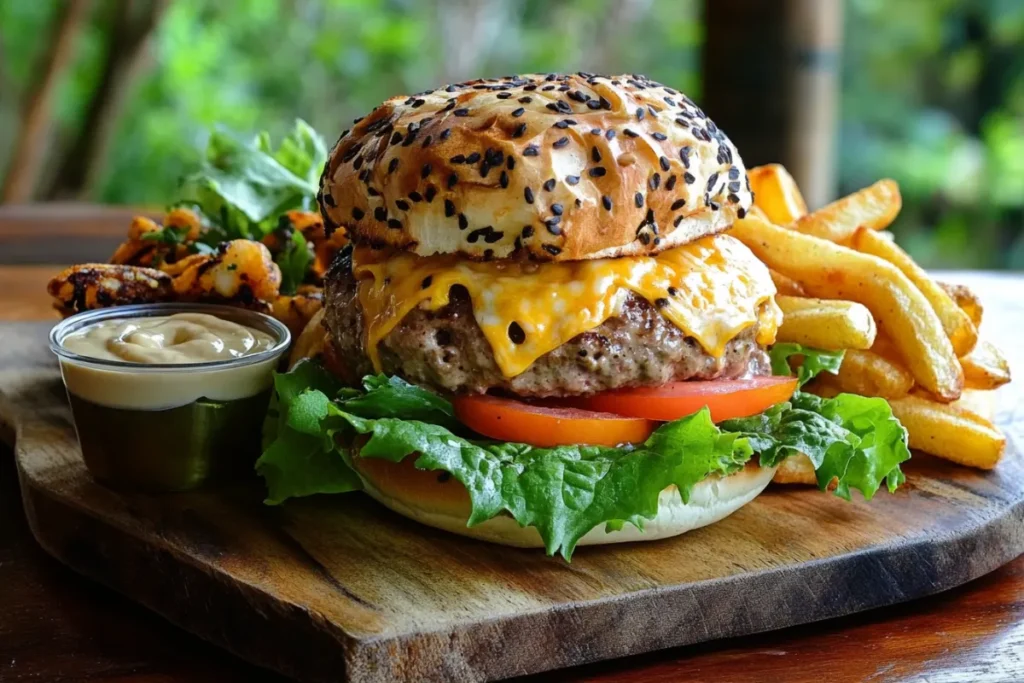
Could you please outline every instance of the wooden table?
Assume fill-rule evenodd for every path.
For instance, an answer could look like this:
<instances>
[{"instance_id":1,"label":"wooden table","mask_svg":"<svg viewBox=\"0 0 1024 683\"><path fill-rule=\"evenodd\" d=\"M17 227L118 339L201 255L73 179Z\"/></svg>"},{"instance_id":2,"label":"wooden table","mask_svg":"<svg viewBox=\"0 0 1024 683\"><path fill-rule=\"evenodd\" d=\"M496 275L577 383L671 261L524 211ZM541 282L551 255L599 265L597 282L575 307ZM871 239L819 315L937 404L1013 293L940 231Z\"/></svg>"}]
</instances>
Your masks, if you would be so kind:
<instances>
[{"instance_id":1,"label":"wooden table","mask_svg":"<svg viewBox=\"0 0 1024 683\"><path fill-rule=\"evenodd\" d=\"M776 681L817 683L824 681L1010 682L1024 680L1024 561L1024 557L975 582L932 598L850 617L734 641L722 641L536 676L528 681ZM78 577L45 554L35 544L26 525L10 453L0 450L0 681L74 680L137 683L184 681L276 681L280 678L245 664L179 630L118 595ZM43 287L57 266L42 265L65 253L53 247L53 239L72 239L93 254L114 244L125 228L125 209L106 211L90 206L76 229L72 208L19 208L15 211L0 207L0 320L36 320L53 318ZM1024 276L969 275L972 281L996 280L999 288L1024 292ZM6 258L14 241L18 244L17 259Z\"/></svg>"}]
</instances>

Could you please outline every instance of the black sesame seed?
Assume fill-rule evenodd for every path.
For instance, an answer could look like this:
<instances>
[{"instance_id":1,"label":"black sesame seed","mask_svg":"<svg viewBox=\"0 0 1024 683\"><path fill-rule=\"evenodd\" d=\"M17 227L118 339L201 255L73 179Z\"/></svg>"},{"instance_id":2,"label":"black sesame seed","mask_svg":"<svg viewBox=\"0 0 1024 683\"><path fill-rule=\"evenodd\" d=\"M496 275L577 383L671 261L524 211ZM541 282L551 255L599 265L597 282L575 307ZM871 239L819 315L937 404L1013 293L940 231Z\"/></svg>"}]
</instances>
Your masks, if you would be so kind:
<instances>
[{"instance_id":1,"label":"black sesame seed","mask_svg":"<svg viewBox=\"0 0 1024 683\"><path fill-rule=\"evenodd\" d=\"M402 139L403 136L399 132L395 131L391 137L390 144L393 145L398 144Z\"/></svg>"},{"instance_id":2,"label":"black sesame seed","mask_svg":"<svg viewBox=\"0 0 1024 683\"><path fill-rule=\"evenodd\" d=\"M651 240L651 234L645 231L637 233L637 238L642 244L646 246L650 244Z\"/></svg>"},{"instance_id":3,"label":"black sesame seed","mask_svg":"<svg viewBox=\"0 0 1024 683\"><path fill-rule=\"evenodd\" d=\"M674 227L678 227L679 225L682 221L684 217L683 215L679 215L674 219L673 224Z\"/></svg>"},{"instance_id":4,"label":"black sesame seed","mask_svg":"<svg viewBox=\"0 0 1024 683\"><path fill-rule=\"evenodd\" d=\"M630 129L626 128L624 130L623 128L623 133L629 137L634 138L638 137L638 133Z\"/></svg>"},{"instance_id":5,"label":"black sesame seed","mask_svg":"<svg viewBox=\"0 0 1024 683\"><path fill-rule=\"evenodd\" d=\"M660 165L663 171L670 171L670 164L669 159L665 156L660 156L659 161Z\"/></svg>"},{"instance_id":6,"label":"black sesame seed","mask_svg":"<svg viewBox=\"0 0 1024 683\"><path fill-rule=\"evenodd\" d=\"M607 110L611 110L612 106L611 102L605 97L601 96L599 99L599 103L601 108Z\"/></svg>"},{"instance_id":7,"label":"black sesame seed","mask_svg":"<svg viewBox=\"0 0 1024 683\"><path fill-rule=\"evenodd\" d=\"M599 149L595 146L592 146L591 156L594 163L600 163L602 159Z\"/></svg>"},{"instance_id":8,"label":"black sesame seed","mask_svg":"<svg viewBox=\"0 0 1024 683\"><path fill-rule=\"evenodd\" d=\"M733 193L729 193L727 196L727 200L731 203L739 203L740 199L739 199L738 195L737 195Z\"/></svg>"},{"instance_id":9,"label":"black sesame seed","mask_svg":"<svg viewBox=\"0 0 1024 683\"><path fill-rule=\"evenodd\" d=\"M374 215L375 219L382 222L387 220L387 212L386 208L382 207L377 207L374 211Z\"/></svg>"},{"instance_id":10,"label":"black sesame seed","mask_svg":"<svg viewBox=\"0 0 1024 683\"><path fill-rule=\"evenodd\" d=\"M428 275L422 280L421 285L421 289L427 289L431 286L432 282L432 275Z\"/></svg>"},{"instance_id":11,"label":"black sesame seed","mask_svg":"<svg viewBox=\"0 0 1024 683\"><path fill-rule=\"evenodd\" d=\"M437 188L433 185L428 185L428 186L425 192L425 198L428 203L431 203L435 197L437 193Z\"/></svg>"},{"instance_id":12,"label":"black sesame seed","mask_svg":"<svg viewBox=\"0 0 1024 683\"><path fill-rule=\"evenodd\" d=\"M398 199L400 200L396 200L395 204L397 208L404 211L407 211L411 208L407 201L402 199Z\"/></svg>"},{"instance_id":13,"label":"black sesame seed","mask_svg":"<svg viewBox=\"0 0 1024 683\"><path fill-rule=\"evenodd\" d=\"M526 337L525 332L519 324L518 322L513 321L509 326L507 332L510 340L517 345L525 342Z\"/></svg>"},{"instance_id":14,"label":"black sesame seed","mask_svg":"<svg viewBox=\"0 0 1024 683\"><path fill-rule=\"evenodd\" d=\"M513 111L512 114L513 117L518 117L522 116L525 112L525 108L520 107Z\"/></svg>"},{"instance_id":15,"label":"black sesame seed","mask_svg":"<svg viewBox=\"0 0 1024 683\"><path fill-rule=\"evenodd\" d=\"M565 177L565 182L569 185L574 186L579 183L580 177L576 175L570 175Z\"/></svg>"},{"instance_id":16,"label":"black sesame seed","mask_svg":"<svg viewBox=\"0 0 1024 683\"><path fill-rule=\"evenodd\" d=\"M513 131L512 138L520 138L526 133L527 129L527 123L523 123L516 127L517 128Z\"/></svg>"},{"instance_id":17,"label":"black sesame seed","mask_svg":"<svg viewBox=\"0 0 1024 683\"><path fill-rule=\"evenodd\" d=\"M684 206L686 202L685 198L681 198L676 200L670 207L670 211L676 211L680 209Z\"/></svg>"},{"instance_id":18,"label":"black sesame seed","mask_svg":"<svg viewBox=\"0 0 1024 683\"><path fill-rule=\"evenodd\" d=\"M550 206L551 212L556 216L561 216L563 213L563 207L560 203L555 203Z\"/></svg>"},{"instance_id":19,"label":"black sesame seed","mask_svg":"<svg viewBox=\"0 0 1024 683\"><path fill-rule=\"evenodd\" d=\"M474 164L482 158L479 152L474 152L467 156L465 160L467 164Z\"/></svg>"},{"instance_id":20,"label":"black sesame seed","mask_svg":"<svg viewBox=\"0 0 1024 683\"><path fill-rule=\"evenodd\" d=\"M558 247L554 245L547 244L543 245L543 249L552 255L556 255L560 254L562 250Z\"/></svg>"},{"instance_id":21,"label":"black sesame seed","mask_svg":"<svg viewBox=\"0 0 1024 683\"><path fill-rule=\"evenodd\" d=\"M555 112L558 112L559 110L558 106L554 103L553 102L549 102L544 106L548 109ZM545 90L551 88L549 87L550 88L545 88Z\"/></svg>"},{"instance_id":22,"label":"black sesame seed","mask_svg":"<svg viewBox=\"0 0 1024 683\"><path fill-rule=\"evenodd\" d=\"M371 196L375 197L380 196L380 192L371 186L367 186L367 193Z\"/></svg>"},{"instance_id":23,"label":"black sesame seed","mask_svg":"<svg viewBox=\"0 0 1024 683\"><path fill-rule=\"evenodd\" d=\"M582 201L580 198L576 198L574 202L576 208L580 208L582 205Z\"/></svg>"},{"instance_id":24,"label":"black sesame seed","mask_svg":"<svg viewBox=\"0 0 1024 683\"><path fill-rule=\"evenodd\" d=\"M359 156L361 157L357 157L353 163L353 167L355 170L359 170L362 166L364 161L363 157Z\"/></svg>"},{"instance_id":25,"label":"black sesame seed","mask_svg":"<svg viewBox=\"0 0 1024 683\"><path fill-rule=\"evenodd\" d=\"M399 165L400 161L398 157L394 157L389 163L387 170L389 174L395 171Z\"/></svg>"},{"instance_id":26,"label":"black sesame seed","mask_svg":"<svg viewBox=\"0 0 1024 683\"><path fill-rule=\"evenodd\" d=\"M653 132L652 135L653 138L659 141L664 141L668 138L665 134L658 132Z\"/></svg>"},{"instance_id":27,"label":"black sesame seed","mask_svg":"<svg viewBox=\"0 0 1024 683\"><path fill-rule=\"evenodd\" d=\"M506 171L503 170L500 175L499 180L500 184L503 189L507 189L509 185L509 177Z\"/></svg>"},{"instance_id":28,"label":"black sesame seed","mask_svg":"<svg viewBox=\"0 0 1024 683\"><path fill-rule=\"evenodd\" d=\"M524 104L530 103L532 102L532 98L528 96L525 96L518 99L518 102Z\"/></svg>"},{"instance_id":29,"label":"black sesame seed","mask_svg":"<svg viewBox=\"0 0 1024 683\"><path fill-rule=\"evenodd\" d=\"M468 116L469 112L467 108L454 109L453 114L456 116L461 117Z\"/></svg>"},{"instance_id":30,"label":"black sesame seed","mask_svg":"<svg viewBox=\"0 0 1024 683\"><path fill-rule=\"evenodd\" d=\"M613 206L612 199L607 195L603 195L601 200L603 206L606 210L611 211Z\"/></svg>"},{"instance_id":31,"label":"black sesame seed","mask_svg":"<svg viewBox=\"0 0 1024 683\"><path fill-rule=\"evenodd\" d=\"M649 188L652 190L656 190L660 187L661 178L660 174L656 172L652 176L649 180Z\"/></svg>"},{"instance_id":32,"label":"black sesame seed","mask_svg":"<svg viewBox=\"0 0 1024 683\"><path fill-rule=\"evenodd\" d=\"M423 201L423 196L417 191L413 191L408 194L409 199L410 199L414 202L419 202Z\"/></svg>"},{"instance_id":33,"label":"black sesame seed","mask_svg":"<svg viewBox=\"0 0 1024 683\"><path fill-rule=\"evenodd\" d=\"M455 215L456 209L454 203L449 199L444 199L445 215L447 217L451 217Z\"/></svg>"},{"instance_id":34,"label":"black sesame seed","mask_svg":"<svg viewBox=\"0 0 1024 683\"><path fill-rule=\"evenodd\" d=\"M743 219L746 215L747 211L743 208L741 207L737 210L737 214L738 218Z\"/></svg>"},{"instance_id":35,"label":"black sesame seed","mask_svg":"<svg viewBox=\"0 0 1024 683\"><path fill-rule=\"evenodd\" d=\"M639 107L636 111L636 117L637 119L642 121L644 118L645 112L643 108Z\"/></svg>"},{"instance_id":36,"label":"black sesame seed","mask_svg":"<svg viewBox=\"0 0 1024 683\"><path fill-rule=\"evenodd\" d=\"M602 131L598 128L592 128L589 132L594 135L600 135Z\"/></svg>"},{"instance_id":37,"label":"black sesame seed","mask_svg":"<svg viewBox=\"0 0 1024 683\"><path fill-rule=\"evenodd\" d=\"M566 137L562 137L553 144L553 148L560 148L564 147L569 144L569 139Z\"/></svg>"},{"instance_id":38,"label":"black sesame seed","mask_svg":"<svg viewBox=\"0 0 1024 683\"><path fill-rule=\"evenodd\" d=\"M667 292L670 296L674 297L678 295L678 289L672 286L667 287Z\"/></svg>"},{"instance_id":39,"label":"black sesame seed","mask_svg":"<svg viewBox=\"0 0 1024 683\"><path fill-rule=\"evenodd\" d=\"M390 229L401 230L402 228L402 223L398 220L394 218L387 219L387 224Z\"/></svg>"},{"instance_id":40,"label":"black sesame seed","mask_svg":"<svg viewBox=\"0 0 1024 683\"><path fill-rule=\"evenodd\" d=\"M428 135L424 140L422 144L422 148L426 148L431 144L433 139L431 135Z\"/></svg>"},{"instance_id":41,"label":"black sesame seed","mask_svg":"<svg viewBox=\"0 0 1024 683\"><path fill-rule=\"evenodd\" d=\"M642 192L636 192L634 196L634 200L637 208L642 208L644 205L644 198Z\"/></svg>"},{"instance_id":42,"label":"black sesame seed","mask_svg":"<svg viewBox=\"0 0 1024 683\"><path fill-rule=\"evenodd\" d=\"M421 170L421 178L426 179L430 174L432 170L432 166L428 163L423 166Z\"/></svg>"},{"instance_id":43,"label":"black sesame seed","mask_svg":"<svg viewBox=\"0 0 1024 683\"><path fill-rule=\"evenodd\" d=\"M533 204L535 197L533 191L529 186L524 189L524 197L527 203Z\"/></svg>"},{"instance_id":44,"label":"black sesame seed","mask_svg":"<svg viewBox=\"0 0 1024 683\"><path fill-rule=\"evenodd\" d=\"M525 239L531 237L534 233L534 229L532 225L527 225L523 227L521 232L521 236Z\"/></svg>"},{"instance_id":45,"label":"black sesame seed","mask_svg":"<svg viewBox=\"0 0 1024 683\"><path fill-rule=\"evenodd\" d=\"M669 191L673 190L677 181L677 177L675 175L671 175L668 179L665 184L665 189Z\"/></svg>"},{"instance_id":46,"label":"black sesame seed","mask_svg":"<svg viewBox=\"0 0 1024 683\"><path fill-rule=\"evenodd\" d=\"M708 201L710 202L707 202L708 206L714 211L718 211L720 208L720 204L716 202L712 201Z\"/></svg>"},{"instance_id":47,"label":"black sesame seed","mask_svg":"<svg viewBox=\"0 0 1024 683\"><path fill-rule=\"evenodd\" d=\"M560 120L554 124L554 127L558 128L563 130L568 128L570 124L565 120Z\"/></svg>"},{"instance_id":48,"label":"black sesame seed","mask_svg":"<svg viewBox=\"0 0 1024 683\"><path fill-rule=\"evenodd\" d=\"M709 192L713 189L717 182L719 175L717 171L708 178L706 186L706 191Z\"/></svg>"},{"instance_id":49,"label":"black sesame seed","mask_svg":"<svg viewBox=\"0 0 1024 683\"><path fill-rule=\"evenodd\" d=\"M601 106L599 101L595 99L589 99L586 103L586 105L589 109L594 110L600 109Z\"/></svg>"},{"instance_id":50,"label":"black sesame seed","mask_svg":"<svg viewBox=\"0 0 1024 683\"><path fill-rule=\"evenodd\" d=\"M605 134L605 138L608 140L612 140L616 136L616 132L614 130L610 129L608 130L607 130Z\"/></svg>"},{"instance_id":51,"label":"black sesame seed","mask_svg":"<svg viewBox=\"0 0 1024 683\"><path fill-rule=\"evenodd\" d=\"M687 171L683 176L684 181L688 184L694 183L696 179L691 173Z\"/></svg>"},{"instance_id":52,"label":"black sesame seed","mask_svg":"<svg viewBox=\"0 0 1024 683\"><path fill-rule=\"evenodd\" d=\"M468 228L468 221L464 214L460 213L458 216L458 225L460 230L464 230Z\"/></svg>"},{"instance_id":53,"label":"black sesame seed","mask_svg":"<svg viewBox=\"0 0 1024 683\"><path fill-rule=\"evenodd\" d=\"M739 181L732 181L728 183L728 190L731 192L739 192L741 186Z\"/></svg>"},{"instance_id":54,"label":"black sesame seed","mask_svg":"<svg viewBox=\"0 0 1024 683\"><path fill-rule=\"evenodd\" d=\"M454 156L449 159L449 163L454 164L463 164L466 160L466 156L459 154Z\"/></svg>"},{"instance_id":55,"label":"black sesame seed","mask_svg":"<svg viewBox=\"0 0 1024 683\"><path fill-rule=\"evenodd\" d=\"M497 95L497 98L501 100L508 99L512 96L511 93L506 92L502 92Z\"/></svg>"},{"instance_id":56,"label":"black sesame seed","mask_svg":"<svg viewBox=\"0 0 1024 683\"><path fill-rule=\"evenodd\" d=\"M731 180L736 180L740 177L740 172L738 167L733 166L729 169L728 176Z\"/></svg>"},{"instance_id":57,"label":"black sesame seed","mask_svg":"<svg viewBox=\"0 0 1024 683\"><path fill-rule=\"evenodd\" d=\"M439 136L440 140L444 141L448 139L449 138L451 133L451 129L444 129Z\"/></svg>"},{"instance_id":58,"label":"black sesame seed","mask_svg":"<svg viewBox=\"0 0 1024 683\"><path fill-rule=\"evenodd\" d=\"M351 213L353 219L357 220L361 220L365 217L365 212L361 209L357 207L353 207Z\"/></svg>"},{"instance_id":59,"label":"black sesame seed","mask_svg":"<svg viewBox=\"0 0 1024 683\"><path fill-rule=\"evenodd\" d=\"M537 146L533 144L529 144L525 149L524 147L523 156L527 157L538 156L539 150Z\"/></svg>"},{"instance_id":60,"label":"black sesame seed","mask_svg":"<svg viewBox=\"0 0 1024 683\"><path fill-rule=\"evenodd\" d=\"M659 308L663 308L669 305L669 299L662 297L655 299L655 306Z\"/></svg>"},{"instance_id":61,"label":"black sesame seed","mask_svg":"<svg viewBox=\"0 0 1024 683\"><path fill-rule=\"evenodd\" d=\"M448 176L446 184L448 189L452 189L458 181L458 175L453 172Z\"/></svg>"},{"instance_id":62,"label":"black sesame seed","mask_svg":"<svg viewBox=\"0 0 1024 683\"><path fill-rule=\"evenodd\" d=\"M549 232L554 235L559 235L563 232L559 226L560 221L560 217L556 216L545 220L544 223L548 231Z\"/></svg>"},{"instance_id":63,"label":"black sesame seed","mask_svg":"<svg viewBox=\"0 0 1024 683\"><path fill-rule=\"evenodd\" d=\"M425 103L425 100L421 99L414 99L411 104L412 108L417 108L421 106Z\"/></svg>"},{"instance_id":64,"label":"black sesame seed","mask_svg":"<svg viewBox=\"0 0 1024 683\"><path fill-rule=\"evenodd\" d=\"M606 175L606 168L598 166L600 167L595 167L590 169L588 173L591 177L602 177Z\"/></svg>"},{"instance_id":65,"label":"black sesame seed","mask_svg":"<svg viewBox=\"0 0 1024 683\"><path fill-rule=\"evenodd\" d=\"M553 190L555 186L556 181L553 177L544 182L543 186L542 186L544 190L549 192Z\"/></svg>"}]
</instances>

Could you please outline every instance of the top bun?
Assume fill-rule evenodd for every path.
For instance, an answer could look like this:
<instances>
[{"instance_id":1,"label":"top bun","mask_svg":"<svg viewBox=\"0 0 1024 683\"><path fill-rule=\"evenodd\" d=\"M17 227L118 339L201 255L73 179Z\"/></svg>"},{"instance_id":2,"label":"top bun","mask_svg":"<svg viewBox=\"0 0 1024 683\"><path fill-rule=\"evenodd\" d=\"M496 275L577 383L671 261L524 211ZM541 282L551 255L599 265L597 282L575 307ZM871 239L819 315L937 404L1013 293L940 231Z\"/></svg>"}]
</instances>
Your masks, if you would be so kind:
<instances>
[{"instance_id":1,"label":"top bun","mask_svg":"<svg viewBox=\"0 0 1024 683\"><path fill-rule=\"evenodd\" d=\"M655 253L728 228L753 203L744 165L732 143L686 95L641 76L604 77L582 73L571 75L531 75L472 81L385 102L340 135L321 177L319 202L329 230L343 225L354 242L402 249L421 255L444 253L482 260L523 255L542 261L568 261Z\"/></svg>"}]
</instances>

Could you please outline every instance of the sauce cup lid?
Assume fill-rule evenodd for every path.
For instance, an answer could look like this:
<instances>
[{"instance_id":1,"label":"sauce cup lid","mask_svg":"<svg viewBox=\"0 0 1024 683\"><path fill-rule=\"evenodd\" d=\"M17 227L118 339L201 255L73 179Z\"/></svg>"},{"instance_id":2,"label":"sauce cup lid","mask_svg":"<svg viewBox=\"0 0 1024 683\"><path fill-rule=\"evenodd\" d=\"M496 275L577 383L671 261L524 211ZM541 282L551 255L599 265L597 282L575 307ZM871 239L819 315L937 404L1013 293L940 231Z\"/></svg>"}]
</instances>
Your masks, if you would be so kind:
<instances>
[{"instance_id":1,"label":"sauce cup lid","mask_svg":"<svg viewBox=\"0 0 1024 683\"><path fill-rule=\"evenodd\" d=\"M49 335L50 350L63 361L99 367L112 371L150 372L215 371L229 369L267 361L279 356L287 349L291 341L290 331L283 323L268 315L258 312L230 306L198 303L160 303L131 305L97 309L76 314L63 320L52 328ZM162 363L145 363L97 358L72 352L65 348L62 343L65 337L92 324L110 319L150 317L174 315L178 313L204 313L262 331L272 336L276 343L269 349L231 359L172 364Z\"/></svg>"}]
</instances>

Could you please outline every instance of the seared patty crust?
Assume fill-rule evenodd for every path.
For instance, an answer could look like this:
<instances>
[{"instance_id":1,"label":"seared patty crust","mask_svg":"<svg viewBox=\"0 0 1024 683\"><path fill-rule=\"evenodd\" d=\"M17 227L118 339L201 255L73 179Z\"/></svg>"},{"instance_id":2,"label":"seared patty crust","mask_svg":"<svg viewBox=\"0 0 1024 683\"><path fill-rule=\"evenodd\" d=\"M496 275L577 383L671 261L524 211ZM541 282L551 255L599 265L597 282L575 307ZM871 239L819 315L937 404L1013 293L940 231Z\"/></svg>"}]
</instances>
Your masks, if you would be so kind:
<instances>
[{"instance_id":1,"label":"seared patty crust","mask_svg":"<svg viewBox=\"0 0 1024 683\"><path fill-rule=\"evenodd\" d=\"M439 391L476 394L492 391L526 397L577 396L620 388L661 385L671 381L721 379L771 374L767 354L756 344L756 324L729 342L721 359L708 355L694 338L686 336L643 298L630 294L619 314L537 359L526 371L512 378L504 377L497 365L489 344L474 317L467 290L456 285L450 293L450 304L435 311L414 308L380 343L379 352L384 372ZM324 320L338 355L357 378L375 371L364 349L363 315L349 261L342 257L332 268L326 283L326 311Z\"/></svg>"}]
</instances>

